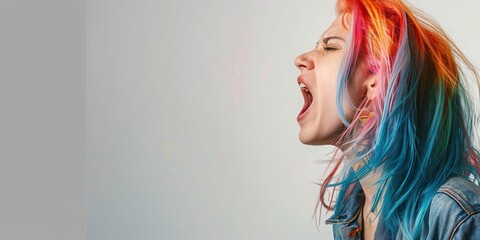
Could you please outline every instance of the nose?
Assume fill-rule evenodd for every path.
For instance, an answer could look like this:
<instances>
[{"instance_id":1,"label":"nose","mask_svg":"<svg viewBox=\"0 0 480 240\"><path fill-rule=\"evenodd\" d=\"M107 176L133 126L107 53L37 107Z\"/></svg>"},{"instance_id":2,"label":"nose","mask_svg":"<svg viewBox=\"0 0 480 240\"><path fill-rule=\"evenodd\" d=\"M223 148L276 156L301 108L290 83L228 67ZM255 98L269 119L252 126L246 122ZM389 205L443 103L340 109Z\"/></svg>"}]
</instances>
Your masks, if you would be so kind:
<instances>
[{"instance_id":1,"label":"nose","mask_svg":"<svg viewBox=\"0 0 480 240\"><path fill-rule=\"evenodd\" d=\"M312 56L313 55L309 52L307 52L300 55L295 58L294 63L299 70L303 72L305 70L310 70L314 68L314 62Z\"/></svg>"}]
</instances>

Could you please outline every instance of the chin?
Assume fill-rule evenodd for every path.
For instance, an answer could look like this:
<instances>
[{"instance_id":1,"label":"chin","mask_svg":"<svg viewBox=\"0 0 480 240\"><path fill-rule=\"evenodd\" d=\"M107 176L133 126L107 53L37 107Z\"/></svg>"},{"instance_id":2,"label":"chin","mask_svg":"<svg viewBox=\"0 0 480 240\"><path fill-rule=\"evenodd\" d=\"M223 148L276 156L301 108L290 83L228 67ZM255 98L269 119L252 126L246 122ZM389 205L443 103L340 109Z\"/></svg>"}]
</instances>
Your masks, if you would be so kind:
<instances>
[{"instance_id":1,"label":"chin","mask_svg":"<svg viewBox=\"0 0 480 240\"><path fill-rule=\"evenodd\" d=\"M334 141L331 139L319 136L306 136L300 132L299 137L300 142L301 142L306 145L333 145Z\"/></svg>"},{"instance_id":2,"label":"chin","mask_svg":"<svg viewBox=\"0 0 480 240\"><path fill-rule=\"evenodd\" d=\"M300 130L299 137L300 142L307 145L328 145L337 146L337 148L339 138L341 135L344 129L344 128L339 127L341 128L336 129L335 131L324 134L315 134L314 135L312 131L306 131L306 128L304 131Z\"/></svg>"}]
</instances>

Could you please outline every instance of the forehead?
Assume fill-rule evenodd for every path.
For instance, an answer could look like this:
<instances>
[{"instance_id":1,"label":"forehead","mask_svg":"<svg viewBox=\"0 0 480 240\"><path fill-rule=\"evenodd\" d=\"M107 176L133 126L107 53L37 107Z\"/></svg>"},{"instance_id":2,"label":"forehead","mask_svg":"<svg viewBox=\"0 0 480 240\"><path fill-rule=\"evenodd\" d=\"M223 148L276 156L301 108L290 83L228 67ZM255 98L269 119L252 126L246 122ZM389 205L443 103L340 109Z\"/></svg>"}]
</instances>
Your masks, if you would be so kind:
<instances>
[{"instance_id":1,"label":"forehead","mask_svg":"<svg viewBox=\"0 0 480 240\"><path fill-rule=\"evenodd\" d=\"M321 39L327 38L333 36L337 36L346 38L348 34L348 30L350 23L350 14L339 14L327 29L321 36Z\"/></svg>"}]
</instances>

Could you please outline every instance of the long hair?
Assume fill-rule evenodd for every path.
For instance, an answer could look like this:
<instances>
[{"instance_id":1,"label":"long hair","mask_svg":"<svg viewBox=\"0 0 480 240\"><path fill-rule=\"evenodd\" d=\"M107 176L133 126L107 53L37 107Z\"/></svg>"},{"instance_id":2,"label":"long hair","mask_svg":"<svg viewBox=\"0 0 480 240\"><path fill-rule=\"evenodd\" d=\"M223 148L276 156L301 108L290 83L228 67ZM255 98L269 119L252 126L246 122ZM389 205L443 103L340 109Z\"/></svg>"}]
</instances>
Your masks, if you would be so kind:
<instances>
[{"instance_id":1,"label":"long hair","mask_svg":"<svg viewBox=\"0 0 480 240\"><path fill-rule=\"evenodd\" d=\"M382 199L380 212L384 217L383 224L392 232L401 231L407 239L419 239L428 216L429 205L438 188L454 173L478 182L480 173L479 150L474 146L475 132L478 128L478 106L473 105L471 93L467 89L479 90L479 77L476 67L470 62L438 24L425 13L398 0L337 0L336 12L343 15L350 14L352 18L345 50L339 70L337 96L337 110L346 128L337 141L337 146L343 146L343 152L335 155L332 162L334 166L321 185L319 198L314 212L316 213L320 204L329 211L339 212L355 184L375 169L382 169L382 176L376 182L378 187L373 199L373 210ZM356 108L356 112L351 120L347 119L341 107L346 98L352 105L349 95L344 98L352 74L361 60L366 61L370 72L375 76L375 96L372 100L364 99ZM359 121L367 108L374 116L364 122ZM360 161L364 164L356 171L351 171L351 167ZM345 158L353 154L353 158Z\"/></svg>"}]
</instances>

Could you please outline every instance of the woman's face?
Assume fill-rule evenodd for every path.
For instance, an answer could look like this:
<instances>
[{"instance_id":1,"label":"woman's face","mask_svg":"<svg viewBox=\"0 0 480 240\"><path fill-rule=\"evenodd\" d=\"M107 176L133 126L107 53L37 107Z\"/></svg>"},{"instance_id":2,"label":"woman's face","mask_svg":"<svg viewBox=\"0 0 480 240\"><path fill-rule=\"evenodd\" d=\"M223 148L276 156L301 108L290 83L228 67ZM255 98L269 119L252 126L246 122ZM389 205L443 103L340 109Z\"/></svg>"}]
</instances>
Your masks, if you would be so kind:
<instances>
[{"instance_id":1,"label":"woman's face","mask_svg":"<svg viewBox=\"0 0 480 240\"><path fill-rule=\"evenodd\" d=\"M305 84L310 94L301 91L305 99L305 104L297 119L301 129L299 134L299 138L302 143L310 145L325 145L334 144L336 140L345 128L336 109L337 78L342 55L345 50L347 37L349 33L347 29L351 22L350 15L345 15L345 27L342 21L343 15L339 15L333 22L329 28L324 32L319 40L315 49L297 56L294 62L301 72L297 80L300 87ZM350 78L348 92L355 106L358 106L365 95L367 90L365 82L366 77L367 77L363 62L359 67L354 70L353 79ZM346 99L343 104L344 113L349 121L353 118L355 109L351 107Z\"/></svg>"}]
</instances>

